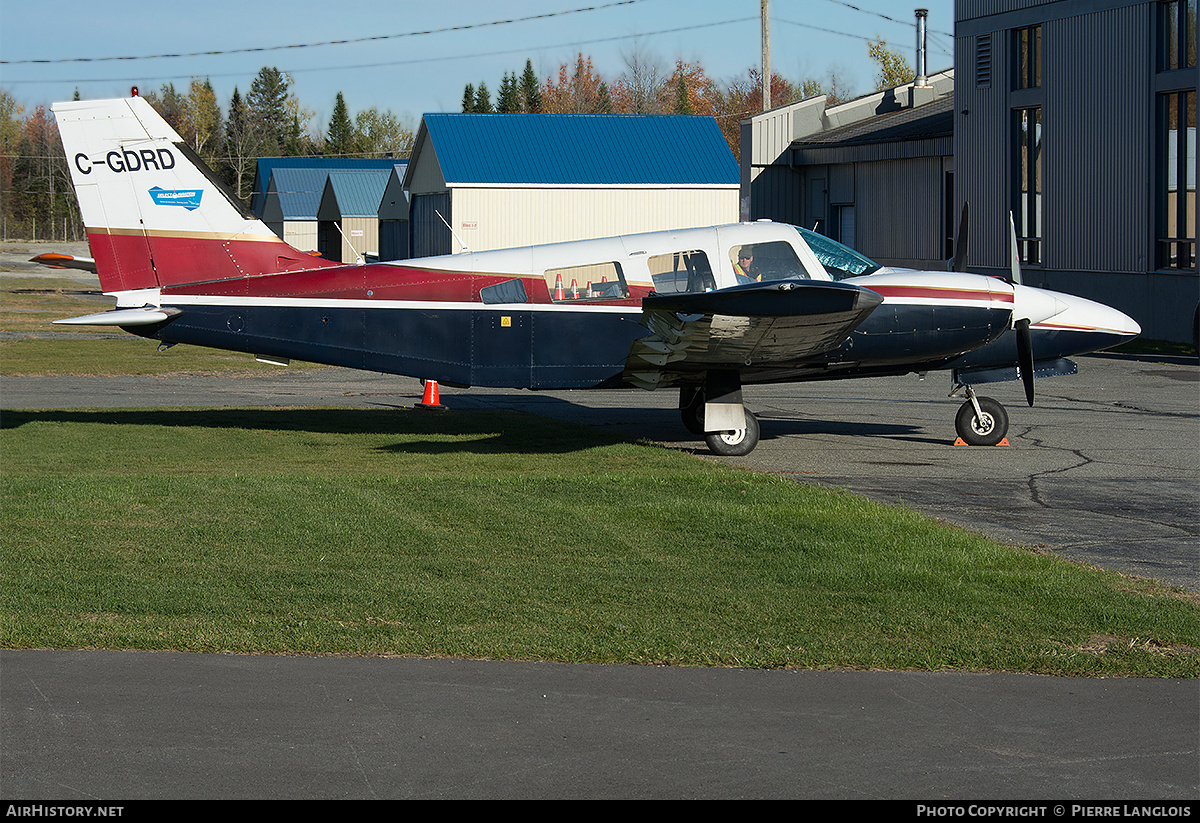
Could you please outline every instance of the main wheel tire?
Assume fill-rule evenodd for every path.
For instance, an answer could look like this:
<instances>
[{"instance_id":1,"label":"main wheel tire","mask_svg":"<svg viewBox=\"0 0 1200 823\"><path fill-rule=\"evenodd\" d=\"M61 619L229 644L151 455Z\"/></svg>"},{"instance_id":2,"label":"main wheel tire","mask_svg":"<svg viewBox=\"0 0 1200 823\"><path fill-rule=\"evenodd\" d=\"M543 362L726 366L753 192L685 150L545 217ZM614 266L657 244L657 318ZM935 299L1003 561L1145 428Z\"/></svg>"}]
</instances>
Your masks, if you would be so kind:
<instances>
[{"instance_id":1,"label":"main wheel tire","mask_svg":"<svg viewBox=\"0 0 1200 823\"><path fill-rule=\"evenodd\" d=\"M705 435L706 443L711 451L720 456L743 456L751 452L757 445L760 435L760 429L758 420L750 411L745 410L745 428L730 431L712 432Z\"/></svg>"},{"instance_id":2,"label":"main wheel tire","mask_svg":"<svg viewBox=\"0 0 1200 823\"><path fill-rule=\"evenodd\" d=\"M983 415L977 416L973 402L968 401L961 406L956 416L956 432L967 444L975 446L995 446L1005 438L1008 426L1008 417L1003 405L989 397L976 397Z\"/></svg>"}]
</instances>

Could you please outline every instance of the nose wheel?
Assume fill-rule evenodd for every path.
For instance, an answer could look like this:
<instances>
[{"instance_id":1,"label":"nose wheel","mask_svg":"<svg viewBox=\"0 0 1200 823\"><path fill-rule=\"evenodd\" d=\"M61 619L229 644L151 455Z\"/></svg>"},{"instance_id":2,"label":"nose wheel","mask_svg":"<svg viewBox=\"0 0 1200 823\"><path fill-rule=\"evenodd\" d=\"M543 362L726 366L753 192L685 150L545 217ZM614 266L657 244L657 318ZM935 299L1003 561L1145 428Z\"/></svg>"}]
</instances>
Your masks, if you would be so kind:
<instances>
[{"instance_id":1,"label":"nose wheel","mask_svg":"<svg viewBox=\"0 0 1200 823\"><path fill-rule=\"evenodd\" d=\"M992 398L977 396L968 385L967 390L968 400L958 410L955 421L957 434L967 444L975 446L995 446L1005 438L1009 423L1007 413L1002 404Z\"/></svg>"}]
</instances>

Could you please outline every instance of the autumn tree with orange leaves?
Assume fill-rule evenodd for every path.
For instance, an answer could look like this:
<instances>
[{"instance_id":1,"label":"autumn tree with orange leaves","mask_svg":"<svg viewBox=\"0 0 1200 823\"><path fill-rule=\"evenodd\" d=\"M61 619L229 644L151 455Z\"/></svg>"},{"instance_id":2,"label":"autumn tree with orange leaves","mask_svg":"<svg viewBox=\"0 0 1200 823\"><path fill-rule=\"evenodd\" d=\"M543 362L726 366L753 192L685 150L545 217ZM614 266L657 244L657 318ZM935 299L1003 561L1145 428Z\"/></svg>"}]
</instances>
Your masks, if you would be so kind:
<instances>
[{"instance_id":1,"label":"autumn tree with orange leaves","mask_svg":"<svg viewBox=\"0 0 1200 823\"><path fill-rule=\"evenodd\" d=\"M560 66L558 80L548 79L542 90L542 110L547 113L590 114L613 113L614 109L607 84L594 70L590 56L585 58L580 52L572 71L565 63Z\"/></svg>"}]
</instances>

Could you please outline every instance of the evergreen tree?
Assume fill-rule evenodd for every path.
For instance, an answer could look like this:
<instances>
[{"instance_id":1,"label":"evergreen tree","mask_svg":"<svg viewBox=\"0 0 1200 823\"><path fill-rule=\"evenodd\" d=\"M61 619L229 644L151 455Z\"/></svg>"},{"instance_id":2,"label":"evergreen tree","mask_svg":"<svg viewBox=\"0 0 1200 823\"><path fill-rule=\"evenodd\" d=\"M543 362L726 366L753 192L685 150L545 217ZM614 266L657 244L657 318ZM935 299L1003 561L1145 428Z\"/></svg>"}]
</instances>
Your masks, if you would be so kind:
<instances>
[{"instance_id":1,"label":"evergreen tree","mask_svg":"<svg viewBox=\"0 0 1200 823\"><path fill-rule=\"evenodd\" d=\"M602 81L599 86L595 103L594 113L601 114L610 114L614 112L614 109L608 88L607 83Z\"/></svg>"},{"instance_id":2,"label":"evergreen tree","mask_svg":"<svg viewBox=\"0 0 1200 823\"><path fill-rule=\"evenodd\" d=\"M263 143L263 152L270 154L282 154L292 118L288 110L288 103L290 80L275 67L263 67L253 81L245 102L253 128Z\"/></svg>"},{"instance_id":3,"label":"evergreen tree","mask_svg":"<svg viewBox=\"0 0 1200 823\"><path fill-rule=\"evenodd\" d=\"M502 113L516 113L522 111L520 96L520 91L515 73L510 74L506 72L503 77L495 111Z\"/></svg>"},{"instance_id":4,"label":"evergreen tree","mask_svg":"<svg viewBox=\"0 0 1200 823\"><path fill-rule=\"evenodd\" d=\"M481 82L475 93L475 102L473 111L477 113L492 113L493 109L490 97L490 93L485 82Z\"/></svg>"},{"instance_id":5,"label":"evergreen tree","mask_svg":"<svg viewBox=\"0 0 1200 823\"><path fill-rule=\"evenodd\" d=\"M527 59L526 65L520 81L519 88L521 103L521 110L528 113L541 113L543 109L542 99L539 82L532 66L531 61Z\"/></svg>"},{"instance_id":6,"label":"evergreen tree","mask_svg":"<svg viewBox=\"0 0 1200 823\"><path fill-rule=\"evenodd\" d=\"M343 95L339 90L336 97L335 105L327 133L326 152L331 155L339 156L354 153L355 149L355 140L354 127L350 118Z\"/></svg>"},{"instance_id":7,"label":"evergreen tree","mask_svg":"<svg viewBox=\"0 0 1200 823\"><path fill-rule=\"evenodd\" d=\"M474 111L475 103L475 92L473 84L468 83L464 89L462 104L462 113L470 113Z\"/></svg>"}]
</instances>

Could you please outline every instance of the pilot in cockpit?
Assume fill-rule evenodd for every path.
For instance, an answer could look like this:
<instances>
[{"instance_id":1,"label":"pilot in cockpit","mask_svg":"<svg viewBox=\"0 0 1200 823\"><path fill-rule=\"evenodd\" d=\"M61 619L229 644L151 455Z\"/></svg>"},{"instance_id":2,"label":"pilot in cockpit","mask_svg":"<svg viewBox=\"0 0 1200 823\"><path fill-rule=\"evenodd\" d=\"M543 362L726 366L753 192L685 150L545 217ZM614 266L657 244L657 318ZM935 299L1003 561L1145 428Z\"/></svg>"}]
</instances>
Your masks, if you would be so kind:
<instances>
[{"instance_id":1,"label":"pilot in cockpit","mask_svg":"<svg viewBox=\"0 0 1200 823\"><path fill-rule=\"evenodd\" d=\"M761 280L761 275L754 266L753 247L747 244L741 248L738 254L738 260L734 265L734 271L739 284L754 282Z\"/></svg>"}]
</instances>

